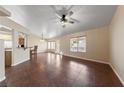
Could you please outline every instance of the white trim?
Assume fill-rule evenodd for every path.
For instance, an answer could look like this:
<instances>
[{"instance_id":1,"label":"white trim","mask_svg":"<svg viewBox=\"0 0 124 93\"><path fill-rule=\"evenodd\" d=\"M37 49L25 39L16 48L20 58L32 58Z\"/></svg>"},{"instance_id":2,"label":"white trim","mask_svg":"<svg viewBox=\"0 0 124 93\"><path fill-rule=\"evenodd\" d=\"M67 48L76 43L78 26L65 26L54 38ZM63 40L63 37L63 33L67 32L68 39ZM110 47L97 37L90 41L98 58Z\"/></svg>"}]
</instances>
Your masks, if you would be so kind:
<instances>
[{"instance_id":1,"label":"white trim","mask_svg":"<svg viewBox=\"0 0 124 93\"><path fill-rule=\"evenodd\" d=\"M29 59L22 61L19 62L11 65L11 66L15 66L25 62L31 59L29 57Z\"/></svg>"},{"instance_id":2,"label":"white trim","mask_svg":"<svg viewBox=\"0 0 124 93\"><path fill-rule=\"evenodd\" d=\"M111 63L99 60L96 60L87 58L83 58L71 55L65 54L62 55L71 57L76 58L77 58L90 61L100 63L105 64L109 64Z\"/></svg>"},{"instance_id":3,"label":"white trim","mask_svg":"<svg viewBox=\"0 0 124 93\"><path fill-rule=\"evenodd\" d=\"M121 82L124 87L124 82L122 78L121 78L119 74L116 70L112 64L113 63L109 64L112 69Z\"/></svg>"},{"instance_id":4,"label":"white trim","mask_svg":"<svg viewBox=\"0 0 124 93\"><path fill-rule=\"evenodd\" d=\"M1 82L6 79L5 75L3 78L0 78L0 82Z\"/></svg>"},{"instance_id":5,"label":"white trim","mask_svg":"<svg viewBox=\"0 0 124 93\"><path fill-rule=\"evenodd\" d=\"M3 14L3 16L7 16L10 17L11 15L11 13L7 10L4 8L0 6L0 10Z\"/></svg>"},{"instance_id":6,"label":"white trim","mask_svg":"<svg viewBox=\"0 0 124 93\"><path fill-rule=\"evenodd\" d=\"M43 53L47 51L47 49L41 50L43 49L39 49L38 48L37 53Z\"/></svg>"}]
</instances>

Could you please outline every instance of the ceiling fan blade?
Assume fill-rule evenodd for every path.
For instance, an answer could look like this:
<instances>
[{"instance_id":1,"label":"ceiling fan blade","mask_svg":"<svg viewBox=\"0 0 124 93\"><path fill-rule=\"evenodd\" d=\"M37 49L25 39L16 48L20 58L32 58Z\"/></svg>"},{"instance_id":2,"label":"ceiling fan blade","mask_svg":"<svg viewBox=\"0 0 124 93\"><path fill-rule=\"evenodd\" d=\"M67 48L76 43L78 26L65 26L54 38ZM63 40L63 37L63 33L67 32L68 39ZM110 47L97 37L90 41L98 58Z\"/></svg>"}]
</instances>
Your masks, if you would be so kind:
<instances>
[{"instance_id":1,"label":"ceiling fan blade","mask_svg":"<svg viewBox=\"0 0 124 93\"><path fill-rule=\"evenodd\" d=\"M73 5L71 5L67 10L68 13L73 7Z\"/></svg>"},{"instance_id":2,"label":"ceiling fan blade","mask_svg":"<svg viewBox=\"0 0 124 93\"><path fill-rule=\"evenodd\" d=\"M60 13L55 12L57 13L55 14L60 20L62 18Z\"/></svg>"},{"instance_id":3,"label":"ceiling fan blade","mask_svg":"<svg viewBox=\"0 0 124 93\"><path fill-rule=\"evenodd\" d=\"M60 22L60 20L58 19L52 19L48 21L54 23Z\"/></svg>"},{"instance_id":4,"label":"ceiling fan blade","mask_svg":"<svg viewBox=\"0 0 124 93\"><path fill-rule=\"evenodd\" d=\"M69 21L69 23L74 24L76 22L72 21Z\"/></svg>"},{"instance_id":5,"label":"ceiling fan blade","mask_svg":"<svg viewBox=\"0 0 124 93\"><path fill-rule=\"evenodd\" d=\"M69 11L67 15L67 17L69 17L73 15L73 12L71 11Z\"/></svg>"},{"instance_id":6,"label":"ceiling fan blade","mask_svg":"<svg viewBox=\"0 0 124 93\"><path fill-rule=\"evenodd\" d=\"M72 18L70 18L70 21L73 21L79 23L80 21L76 19Z\"/></svg>"},{"instance_id":7,"label":"ceiling fan blade","mask_svg":"<svg viewBox=\"0 0 124 93\"><path fill-rule=\"evenodd\" d=\"M61 18L61 13L58 11L57 10L55 7L56 6L51 5L51 7L55 13L55 15L59 18Z\"/></svg>"}]
</instances>

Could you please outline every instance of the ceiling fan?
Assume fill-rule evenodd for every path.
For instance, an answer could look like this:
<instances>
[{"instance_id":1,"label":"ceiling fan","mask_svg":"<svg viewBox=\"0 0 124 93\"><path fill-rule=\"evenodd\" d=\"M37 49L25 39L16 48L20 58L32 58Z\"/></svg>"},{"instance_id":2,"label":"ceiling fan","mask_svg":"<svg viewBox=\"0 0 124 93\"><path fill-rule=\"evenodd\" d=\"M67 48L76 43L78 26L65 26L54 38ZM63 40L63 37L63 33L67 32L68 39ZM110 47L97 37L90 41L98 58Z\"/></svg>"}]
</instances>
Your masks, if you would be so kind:
<instances>
[{"instance_id":1,"label":"ceiling fan","mask_svg":"<svg viewBox=\"0 0 124 93\"><path fill-rule=\"evenodd\" d=\"M55 6L51 5L53 6L51 6L55 13L55 14L59 20L59 21L62 25L63 28L67 26L66 25L67 23L71 24L78 23L80 22L78 20L71 17L74 13L72 10L71 12L71 10L73 6L69 6L68 8L65 6L61 6L63 7L59 10L57 10Z\"/></svg>"}]
</instances>

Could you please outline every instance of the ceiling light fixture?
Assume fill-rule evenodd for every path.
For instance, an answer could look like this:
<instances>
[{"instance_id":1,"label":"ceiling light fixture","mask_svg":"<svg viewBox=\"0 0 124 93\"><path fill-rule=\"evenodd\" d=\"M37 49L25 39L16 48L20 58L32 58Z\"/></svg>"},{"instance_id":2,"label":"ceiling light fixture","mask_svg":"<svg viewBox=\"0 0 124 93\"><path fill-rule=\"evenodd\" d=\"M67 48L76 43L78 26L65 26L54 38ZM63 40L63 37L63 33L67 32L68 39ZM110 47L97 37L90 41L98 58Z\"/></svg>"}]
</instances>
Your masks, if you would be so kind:
<instances>
[{"instance_id":1,"label":"ceiling light fixture","mask_svg":"<svg viewBox=\"0 0 124 93\"><path fill-rule=\"evenodd\" d=\"M43 36L43 32L42 31L40 42L44 42L45 40Z\"/></svg>"},{"instance_id":2,"label":"ceiling light fixture","mask_svg":"<svg viewBox=\"0 0 124 93\"><path fill-rule=\"evenodd\" d=\"M57 15L57 19L59 19L59 23L61 23L62 27L65 28L67 24L71 24L78 23L80 22L76 19L74 18L72 18L72 16L74 13L72 10L73 6L72 5L68 7L64 6L62 6L62 8L58 10L56 7L57 6L52 6L50 7L54 10L56 17ZM55 18L55 20L56 20L56 19Z\"/></svg>"}]
</instances>

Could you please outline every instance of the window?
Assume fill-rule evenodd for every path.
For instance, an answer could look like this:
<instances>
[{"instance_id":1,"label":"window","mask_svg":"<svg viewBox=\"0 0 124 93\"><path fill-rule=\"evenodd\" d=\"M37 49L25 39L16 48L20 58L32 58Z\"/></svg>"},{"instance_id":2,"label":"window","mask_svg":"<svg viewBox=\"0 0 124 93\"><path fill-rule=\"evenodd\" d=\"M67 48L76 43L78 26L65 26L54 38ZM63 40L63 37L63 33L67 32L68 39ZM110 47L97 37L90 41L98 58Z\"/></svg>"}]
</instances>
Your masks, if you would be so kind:
<instances>
[{"instance_id":1,"label":"window","mask_svg":"<svg viewBox=\"0 0 124 93\"><path fill-rule=\"evenodd\" d=\"M71 46L70 44L71 48L69 49L74 52L77 52L78 48L77 50L78 47L77 38L72 38L70 41Z\"/></svg>"},{"instance_id":2,"label":"window","mask_svg":"<svg viewBox=\"0 0 124 93\"><path fill-rule=\"evenodd\" d=\"M12 48L12 41L4 41L4 48Z\"/></svg>"},{"instance_id":3,"label":"window","mask_svg":"<svg viewBox=\"0 0 124 93\"><path fill-rule=\"evenodd\" d=\"M48 49L55 49L56 47L56 42L52 41L49 41L48 44Z\"/></svg>"},{"instance_id":4,"label":"window","mask_svg":"<svg viewBox=\"0 0 124 93\"><path fill-rule=\"evenodd\" d=\"M79 38L78 39L78 52L86 52L86 37L81 37Z\"/></svg>"},{"instance_id":5,"label":"window","mask_svg":"<svg viewBox=\"0 0 124 93\"><path fill-rule=\"evenodd\" d=\"M48 42L48 49L52 48L51 47L51 42Z\"/></svg>"},{"instance_id":6,"label":"window","mask_svg":"<svg viewBox=\"0 0 124 93\"><path fill-rule=\"evenodd\" d=\"M70 39L70 51L75 52L86 52L86 37L76 37L78 38L74 38Z\"/></svg>"}]
</instances>

